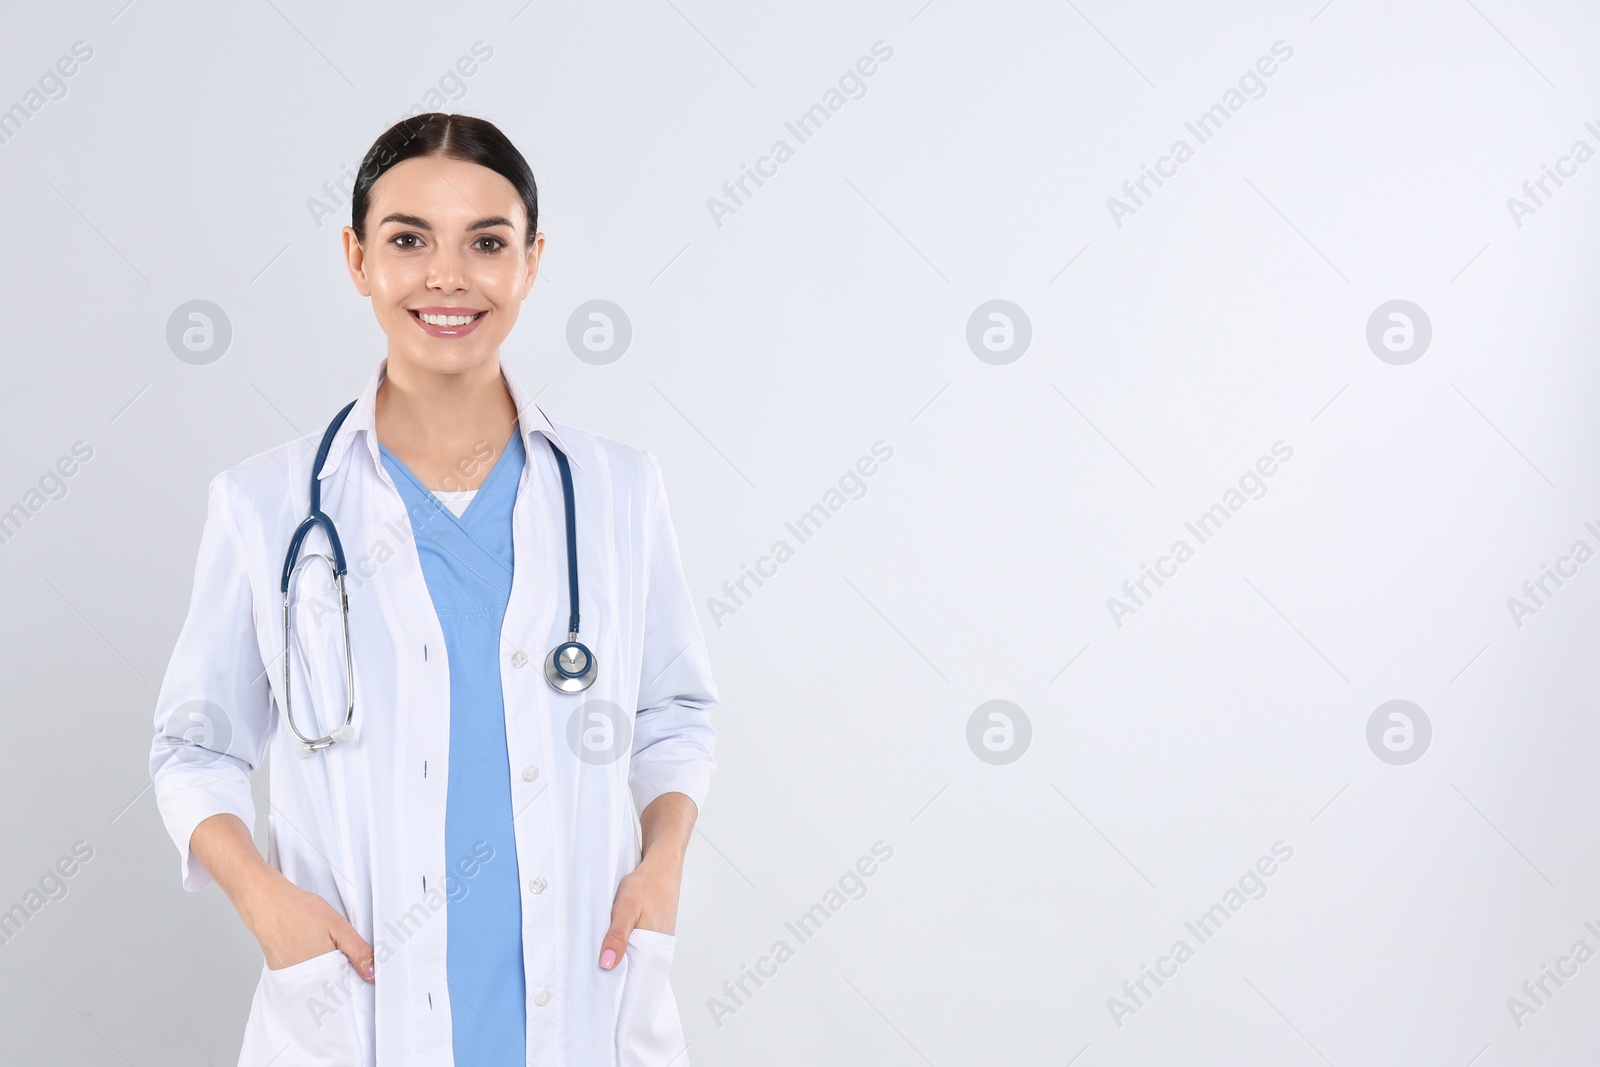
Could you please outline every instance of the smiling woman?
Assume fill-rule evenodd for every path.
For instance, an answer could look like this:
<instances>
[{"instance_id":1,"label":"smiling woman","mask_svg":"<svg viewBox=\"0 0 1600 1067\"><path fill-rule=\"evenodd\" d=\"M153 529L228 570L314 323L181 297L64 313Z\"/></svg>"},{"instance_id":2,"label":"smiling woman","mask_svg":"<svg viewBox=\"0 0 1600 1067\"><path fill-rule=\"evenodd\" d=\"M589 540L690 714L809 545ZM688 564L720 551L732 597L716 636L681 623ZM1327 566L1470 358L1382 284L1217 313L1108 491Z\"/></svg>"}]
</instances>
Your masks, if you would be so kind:
<instances>
[{"instance_id":1,"label":"smiling woman","mask_svg":"<svg viewBox=\"0 0 1600 1067\"><path fill-rule=\"evenodd\" d=\"M410 351L438 371L480 362L484 351L496 351L509 333L537 275L545 235L538 232L538 200L535 179L524 158L492 124L459 116L424 115L395 124L372 146L362 164L352 198L352 224L344 232L345 256L358 290L369 298L392 343L418 340ZM472 337L472 345L426 346L424 336L455 341ZM500 439L510 435L509 418ZM369 235L368 218L376 220ZM429 205L424 214L415 205Z\"/></svg>"},{"instance_id":2,"label":"smiling woman","mask_svg":"<svg viewBox=\"0 0 1600 1067\"><path fill-rule=\"evenodd\" d=\"M668 974L685 850L715 764L709 712L717 700L698 620L677 553L658 462L649 452L548 419L501 363L501 348L536 280L541 252L536 183L524 157L495 125L469 116L426 114L391 126L365 154L342 239L347 272L387 335L387 352L364 392L318 432L246 460L214 478L191 607L159 696L150 765L158 806L182 858L185 888L220 882L261 947L265 962L244 1038L240 1067L320 1063L508 1067L557 1052L598 1067L689 1067ZM268 858L255 850L250 774L270 751ZM325 625L290 625L306 613L301 562L330 578ZM471 894L452 896L450 863L479 843L497 860L478 869ZM587 744L597 707L627 715L623 741L598 752ZM208 740L186 731L183 710L199 700L217 708L225 727ZM389 916L411 931L399 943L387 936ZM345 547L361 583L347 587ZM579 642L579 571L586 627Z\"/></svg>"}]
</instances>

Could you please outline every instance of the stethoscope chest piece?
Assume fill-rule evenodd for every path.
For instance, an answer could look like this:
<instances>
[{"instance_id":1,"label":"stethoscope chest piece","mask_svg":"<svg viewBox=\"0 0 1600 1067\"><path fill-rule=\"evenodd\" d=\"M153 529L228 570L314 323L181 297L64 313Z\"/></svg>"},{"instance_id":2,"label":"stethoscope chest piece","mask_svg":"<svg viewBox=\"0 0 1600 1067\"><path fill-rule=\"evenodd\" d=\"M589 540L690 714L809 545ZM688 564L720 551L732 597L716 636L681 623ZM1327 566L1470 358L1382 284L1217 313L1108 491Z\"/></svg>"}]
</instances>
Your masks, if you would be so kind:
<instances>
[{"instance_id":1,"label":"stethoscope chest piece","mask_svg":"<svg viewBox=\"0 0 1600 1067\"><path fill-rule=\"evenodd\" d=\"M581 692L592 685L597 674L595 656L586 646L575 640L570 640L554 648L546 658L544 666L545 675L550 684L559 691L569 693Z\"/></svg>"}]
</instances>

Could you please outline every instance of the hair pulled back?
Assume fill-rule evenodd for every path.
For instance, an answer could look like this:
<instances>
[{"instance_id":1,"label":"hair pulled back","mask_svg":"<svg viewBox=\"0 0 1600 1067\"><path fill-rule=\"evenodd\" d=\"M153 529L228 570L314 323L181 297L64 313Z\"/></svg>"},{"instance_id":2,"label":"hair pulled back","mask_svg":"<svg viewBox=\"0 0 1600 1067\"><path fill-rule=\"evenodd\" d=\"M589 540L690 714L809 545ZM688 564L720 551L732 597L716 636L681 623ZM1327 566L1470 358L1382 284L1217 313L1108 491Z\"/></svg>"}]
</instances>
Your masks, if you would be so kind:
<instances>
[{"instance_id":1,"label":"hair pulled back","mask_svg":"<svg viewBox=\"0 0 1600 1067\"><path fill-rule=\"evenodd\" d=\"M438 155L479 164L507 178L523 200L528 219L527 246L531 249L538 227L537 189L534 175L525 158L496 125L484 119L458 114L426 113L399 120L376 139L363 158L352 193L352 225L359 243L366 245L366 219L371 187L384 172L409 158Z\"/></svg>"}]
</instances>

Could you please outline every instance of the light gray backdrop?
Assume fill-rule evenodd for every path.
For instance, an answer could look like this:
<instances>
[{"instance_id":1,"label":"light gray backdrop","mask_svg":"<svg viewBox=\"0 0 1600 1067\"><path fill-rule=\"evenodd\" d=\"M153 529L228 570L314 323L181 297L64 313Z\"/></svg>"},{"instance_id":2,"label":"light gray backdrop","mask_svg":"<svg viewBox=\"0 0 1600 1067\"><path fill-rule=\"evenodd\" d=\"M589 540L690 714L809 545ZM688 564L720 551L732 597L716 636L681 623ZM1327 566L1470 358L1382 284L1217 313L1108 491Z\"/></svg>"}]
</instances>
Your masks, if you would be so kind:
<instances>
[{"instance_id":1,"label":"light gray backdrop","mask_svg":"<svg viewBox=\"0 0 1600 1067\"><path fill-rule=\"evenodd\" d=\"M1594 410L1600 184L1600 13L1577 0L1158 4L925 2L758 5L698 0L361 6L278 0L219 6L116 1L12 7L0 45L5 322L0 509L12 509L0 553L7 742L0 756L0 909L24 909L0 950L0 1030L8 1063L232 1064L260 955L218 888L188 896L147 787L152 704L187 603L209 478L242 458L319 427L369 379L384 340L340 261L341 181L381 129L417 106L488 116L522 146L540 180L546 268L504 355L553 415L657 452L721 690L719 768L688 859L673 977L695 1064L1548 1064L1580 1062L1600 1036L1600 875L1594 781L1600 526ZM595 299L613 302L632 328L625 352L568 344ZM210 348L168 342L196 299L212 302ZM820 503L827 521L803 544L785 525ZM804 943L785 924L818 905L828 920ZM878 443L893 454L857 483L846 475ZM846 875L876 844L893 854L856 883ZM804 140L786 125L820 105Z\"/></svg>"}]
</instances>

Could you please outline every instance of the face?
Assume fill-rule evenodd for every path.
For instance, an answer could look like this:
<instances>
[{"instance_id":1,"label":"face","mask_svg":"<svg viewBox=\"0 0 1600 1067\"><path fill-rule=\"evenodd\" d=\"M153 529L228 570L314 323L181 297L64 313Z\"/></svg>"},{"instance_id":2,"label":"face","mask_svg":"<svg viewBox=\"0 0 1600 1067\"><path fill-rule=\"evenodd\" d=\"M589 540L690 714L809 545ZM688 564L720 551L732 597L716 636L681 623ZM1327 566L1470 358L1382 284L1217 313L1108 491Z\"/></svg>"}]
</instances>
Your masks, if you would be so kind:
<instances>
[{"instance_id":1,"label":"face","mask_svg":"<svg viewBox=\"0 0 1600 1067\"><path fill-rule=\"evenodd\" d=\"M500 345L509 333L536 276L544 239L539 233L530 248L526 241L529 221L521 198L509 180L479 164L438 156L408 158L380 176L369 193L365 247L358 243L351 227L343 229L348 269L359 292L371 298L374 312L387 337L391 362L406 362L436 373L461 373L498 361Z\"/></svg>"}]
</instances>

